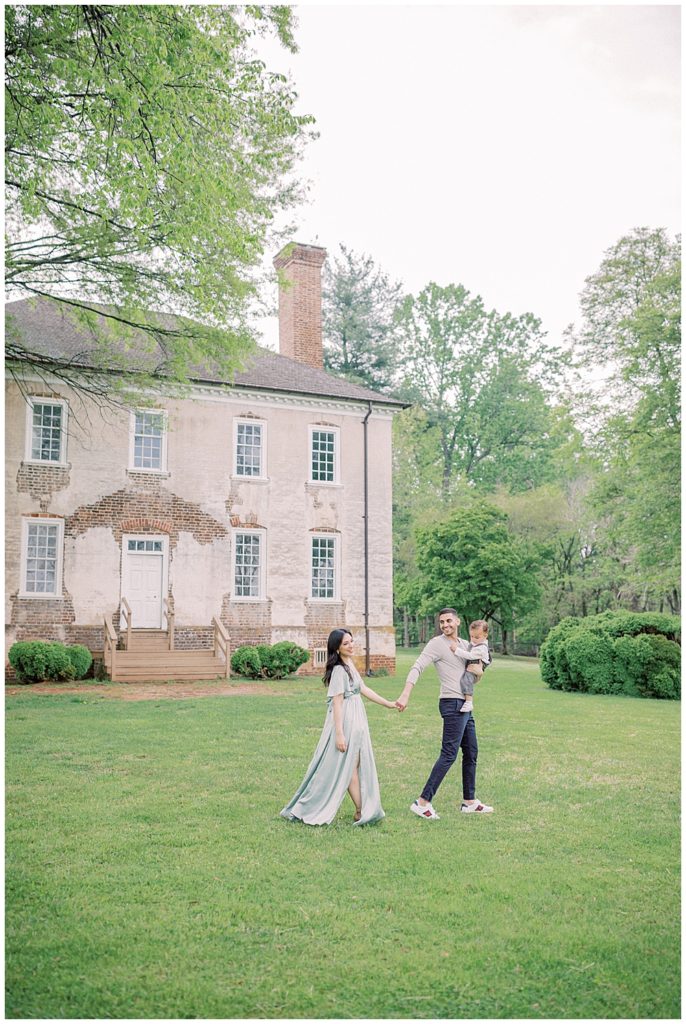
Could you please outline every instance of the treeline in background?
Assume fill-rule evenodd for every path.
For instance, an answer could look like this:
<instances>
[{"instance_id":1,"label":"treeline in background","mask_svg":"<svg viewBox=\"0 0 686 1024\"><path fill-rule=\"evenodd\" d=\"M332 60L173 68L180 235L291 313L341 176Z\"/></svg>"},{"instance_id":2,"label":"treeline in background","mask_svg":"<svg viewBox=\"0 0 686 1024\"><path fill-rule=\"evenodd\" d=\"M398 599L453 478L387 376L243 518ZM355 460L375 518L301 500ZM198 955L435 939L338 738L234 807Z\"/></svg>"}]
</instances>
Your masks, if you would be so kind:
<instances>
[{"instance_id":1,"label":"treeline in background","mask_svg":"<svg viewBox=\"0 0 686 1024\"><path fill-rule=\"evenodd\" d=\"M394 422L394 592L397 639L402 647L425 642L435 631L435 611L445 604L458 608L464 619L489 618L492 645L503 653L536 654L551 629L568 616L584 618L615 610L680 614L680 243L661 229L636 228L611 247L587 279L579 300L579 318L558 341L549 340L535 314L492 311L463 285L429 283L416 295L408 295L369 258L342 246L325 271L324 306L325 364L329 370L409 403Z\"/></svg>"}]
</instances>

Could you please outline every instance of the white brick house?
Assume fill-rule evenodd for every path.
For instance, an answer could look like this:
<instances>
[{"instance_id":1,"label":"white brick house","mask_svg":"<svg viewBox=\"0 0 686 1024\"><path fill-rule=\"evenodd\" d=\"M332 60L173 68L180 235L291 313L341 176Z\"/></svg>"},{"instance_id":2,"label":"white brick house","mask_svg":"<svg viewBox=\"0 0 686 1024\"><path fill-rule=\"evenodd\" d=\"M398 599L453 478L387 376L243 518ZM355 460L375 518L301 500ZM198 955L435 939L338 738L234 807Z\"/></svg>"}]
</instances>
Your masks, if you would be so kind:
<instances>
[{"instance_id":1,"label":"white brick house","mask_svg":"<svg viewBox=\"0 0 686 1024\"><path fill-rule=\"evenodd\" d=\"M355 633L362 667L367 635L370 667L394 667L395 645L392 621L391 424L398 402L330 375L322 369L320 273L326 252L316 246L295 245L274 260L293 284L280 295L280 355L262 349L229 385L199 371L187 396L159 398L153 405L122 409L103 404L45 372L23 372L25 394L8 373L6 402L6 639L57 639L103 650L104 621L121 631L123 599L131 606L133 629L164 630L172 609L176 649L210 646L213 618L221 622L233 645L291 639L315 653L333 627L346 625ZM13 330L26 348L49 359L72 360L77 368L89 369L89 341L53 301L32 298L7 305Z\"/></svg>"}]
</instances>

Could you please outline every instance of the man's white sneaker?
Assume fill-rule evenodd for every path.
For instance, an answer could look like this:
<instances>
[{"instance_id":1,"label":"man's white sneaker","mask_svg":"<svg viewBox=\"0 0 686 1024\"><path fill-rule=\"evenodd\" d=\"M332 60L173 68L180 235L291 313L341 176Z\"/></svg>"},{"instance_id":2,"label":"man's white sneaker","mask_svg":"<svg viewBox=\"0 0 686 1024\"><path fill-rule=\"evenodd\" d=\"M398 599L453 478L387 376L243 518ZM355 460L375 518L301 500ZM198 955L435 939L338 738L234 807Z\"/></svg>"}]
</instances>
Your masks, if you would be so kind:
<instances>
[{"instance_id":1,"label":"man's white sneaker","mask_svg":"<svg viewBox=\"0 0 686 1024\"><path fill-rule=\"evenodd\" d=\"M421 817L430 820L438 820L440 816L436 812L431 803L424 805L419 804L418 800L416 800L412 803L410 808L412 812Z\"/></svg>"},{"instance_id":2,"label":"man's white sneaker","mask_svg":"<svg viewBox=\"0 0 686 1024\"><path fill-rule=\"evenodd\" d=\"M482 803L477 800L473 803L469 803L463 802L461 806L461 812L466 813L492 813L494 809L493 807Z\"/></svg>"}]
</instances>

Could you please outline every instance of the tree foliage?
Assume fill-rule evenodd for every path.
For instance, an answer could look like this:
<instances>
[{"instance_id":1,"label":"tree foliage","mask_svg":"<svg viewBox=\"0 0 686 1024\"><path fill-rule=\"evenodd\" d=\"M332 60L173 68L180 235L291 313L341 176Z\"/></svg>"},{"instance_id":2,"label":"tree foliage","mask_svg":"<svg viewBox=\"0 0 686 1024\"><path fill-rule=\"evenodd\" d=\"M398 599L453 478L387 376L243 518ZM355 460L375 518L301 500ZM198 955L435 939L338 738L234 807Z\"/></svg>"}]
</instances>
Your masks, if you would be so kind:
<instances>
[{"instance_id":1,"label":"tree foliage","mask_svg":"<svg viewBox=\"0 0 686 1024\"><path fill-rule=\"evenodd\" d=\"M300 191L290 176L312 119L294 114L295 93L285 77L269 72L251 49L256 33L275 32L283 45L294 50L291 9L283 6L65 5L20 4L6 7L6 280L13 297L49 295L69 304L88 320L92 304L103 303L113 332L144 328L159 348L159 371L182 378L194 361L209 360L229 372L252 343L245 315L255 291L254 268L259 264L275 213L293 203ZM184 319L173 324L149 310L178 312Z\"/></svg>"},{"instance_id":2,"label":"tree foliage","mask_svg":"<svg viewBox=\"0 0 686 1024\"><path fill-rule=\"evenodd\" d=\"M400 283L393 283L369 256L356 254L341 243L340 254L325 266L322 296L323 300L324 362L327 370L375 390L386 391L392 387L395 373L395 348L393 338L395 315L401 294Z\"/></svg>"},{"instance_id":3,"label":"tree foliage","mask_svg":"<svg viewBox=\"0 0 686 1024\"><path fill-rule=\"evenodd\" d=\"M454 606L468 621L478 618L495 619L505 631L511 629L518 615L526 613L538 601L539 593L534 564L526 547L508 532L505 515L488 503L476 501L453 511L446 517L416 531L421 575L415 586L415 593L421 599L420 612L431 612L443 606Z\"/></svg>"},{"instance_id":4,"label":"tree foliage","mask_svg":"<svg viewBox=\"0 0 686 1024\"><path fill-rule=\"evenodd\" d=\"M610 376L612 400L615 406L619 400L626 410L633 409L641 398L660 398L659 403L675 424L678 420L679 399L680 317L678 302L680 277L680 244L670 239L664 229L638 228L624 236L606 252L598 270L587 278L580 299L582 323L579 329L570 331L582 358L581 364L586 374L595 366L608 368Z\"/></svg>"},{"instance_id":5,"label":"tree foliage","mask_svg":"<svg viewBox=\"0 0 686 1024\"><path fill-rule=\"evenodd\" d=\"M432 430L442 474L443 497L448 497L455 486L472 485L489 491L501 482L515 490L535 486L546 478L551 454L560 443L559 426L547 389L557 380L565 358L545 343L540 321L528 313L518 317L486 310L480 297L474 297L461 285L438 286L430 283L417 297L406 296L398 319L401 338L402 394L422 409L425 420L420 430Z\"/></svg>"},{"instance_id":6,"label":"tree foliage","mask_svg":"<svg viewBox=\"0 0 686 1024\"><path fill-rule=\"evenodd\" d=\"M638 229L623 238L607 252L598 272L589 278L580 301L585 318L575 338L587 365L594 359L609 373L611 401L602 403L594 440L604 469L590 497L599 522L599 533L608 547L614 547L623 564L627 592L636 603L654 598L678 612L680 604L680 262L678 242L671 242L664 230Z\"/></svg>"}]
</instances>

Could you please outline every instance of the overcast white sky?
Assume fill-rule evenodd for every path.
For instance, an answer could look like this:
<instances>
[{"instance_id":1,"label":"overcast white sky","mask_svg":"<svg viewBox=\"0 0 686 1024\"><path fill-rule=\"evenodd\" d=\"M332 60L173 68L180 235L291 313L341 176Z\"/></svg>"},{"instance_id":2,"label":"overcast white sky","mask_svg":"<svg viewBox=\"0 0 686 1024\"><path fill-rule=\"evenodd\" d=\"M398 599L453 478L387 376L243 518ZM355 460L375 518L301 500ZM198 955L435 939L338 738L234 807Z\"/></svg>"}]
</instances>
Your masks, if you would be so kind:
<instances>
[{"instance_id":1,"label":"overcast white sky","mask_svg":"<svg viewBox=\"0 0 686 1024\"><path fill-rule=\"evenodd\" d=\"M551 341L558 342L567 323L578 319L578 296L586 277L597 269L604 251L635 226L665 227L673 234L680 230L680 5L601 6L319 5L297 6L299 54L268 47L269 67L289 71L299 95L298 111L315 115L320 138L308 147L301 174L312 182L310 203L295 215L297 241L324 245L332 256L340 243L366 254L414 294L431 281L462 284L498 311L539 315ZM278 347L276 319L262 319L263 344Z\"/></svg>"}]
</instances>

